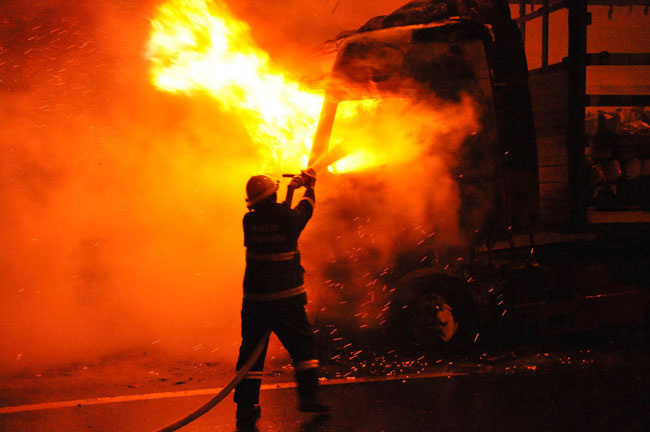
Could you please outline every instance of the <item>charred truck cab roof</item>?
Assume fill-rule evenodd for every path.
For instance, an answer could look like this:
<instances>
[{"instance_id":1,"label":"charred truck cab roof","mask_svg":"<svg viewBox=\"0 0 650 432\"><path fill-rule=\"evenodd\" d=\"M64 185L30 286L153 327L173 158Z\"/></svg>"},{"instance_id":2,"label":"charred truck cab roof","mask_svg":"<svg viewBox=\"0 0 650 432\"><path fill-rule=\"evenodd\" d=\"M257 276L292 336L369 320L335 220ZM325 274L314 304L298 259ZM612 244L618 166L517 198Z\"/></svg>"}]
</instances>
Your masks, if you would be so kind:
<instances>
[{"instance_id":1,"label":"charred truck cab roof","mask_svg":"<svg viewBox=\"0 0 650 432\"><path fill-rule=\"evenodd\" d=\"M327 92L314 142L315 153L323 154L328 147L339 101L401 96L420 100L430 94L446 102L458 102L462 95L469 95L478 109L480 130L466 138L460 150L457 168L461 202L459 218L462 227L479 241L485 240L482 235L494 239L533 230L538 215L538 173L535 135L528 86L528 72L519 30L506 11L508 16L490 23L456 17L449 17L430 22L356 32L340 40L337 57L331 73L332 83Z\"/></svg>"}]
</instances>

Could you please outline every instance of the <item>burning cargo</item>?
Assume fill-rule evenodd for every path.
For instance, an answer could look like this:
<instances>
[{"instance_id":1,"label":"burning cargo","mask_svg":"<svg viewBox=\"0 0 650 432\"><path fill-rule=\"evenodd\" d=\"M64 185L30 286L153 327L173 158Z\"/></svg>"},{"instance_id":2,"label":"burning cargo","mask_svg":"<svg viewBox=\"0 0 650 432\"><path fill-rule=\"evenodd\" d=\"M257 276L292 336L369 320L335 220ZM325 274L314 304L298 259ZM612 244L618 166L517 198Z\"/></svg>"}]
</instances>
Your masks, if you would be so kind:
<instances>
[{"instance_id":1,"label":"burning cargo","mask_svg":"<svg viewBox=\"0 0 650 432\"><path fill-rule=\"evenodd\" d=\"M586 131L589 144L585 152L586 166L589 171L589 188L590 202L597 210L618 210L639 208L647 211L650 207L650 113L642 108L619 108L615 111L599 109L587 112Z\"/></svg>"}]
</instances>

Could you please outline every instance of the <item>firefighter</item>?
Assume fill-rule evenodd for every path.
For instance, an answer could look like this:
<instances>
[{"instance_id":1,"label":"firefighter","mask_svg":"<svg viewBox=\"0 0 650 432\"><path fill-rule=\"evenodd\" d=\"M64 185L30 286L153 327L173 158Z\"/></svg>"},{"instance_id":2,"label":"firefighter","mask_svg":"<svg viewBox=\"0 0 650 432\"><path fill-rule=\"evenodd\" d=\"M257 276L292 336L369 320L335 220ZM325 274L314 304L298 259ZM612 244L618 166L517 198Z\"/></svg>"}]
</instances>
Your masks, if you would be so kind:
<instances>
[{"instance_id":1,"label":"firefighter","mask_svg":"<svg viewBox=\"0 0 650 432\"><path fill-rule=\"evenodd\" d=\"M316 355L315 339L305 312L306 292L303 283L303 273L297 243L300 234L313 213L315 199L314 188L316 179L314 170L309 169L294 177L290 186L296 188L304 185L306 189L301 200L294 209L276 202L278 183L268 176L260 175L251 177L246 186L248 212L243 218L244 242L246 249L246 267L244 279L244 293L241 313L242 325L242 339L237 366L239 371L266 332L273 331L290 354L293 362L299 399L299 410L305 412L325 412L329 409L318 401L317 394L320 368ZM236 419L239 430L253 427L260 416L259 395L264 362L267 346L250 371L235 389L234 400L237 405Z\"/></svg>"}]
</instances>

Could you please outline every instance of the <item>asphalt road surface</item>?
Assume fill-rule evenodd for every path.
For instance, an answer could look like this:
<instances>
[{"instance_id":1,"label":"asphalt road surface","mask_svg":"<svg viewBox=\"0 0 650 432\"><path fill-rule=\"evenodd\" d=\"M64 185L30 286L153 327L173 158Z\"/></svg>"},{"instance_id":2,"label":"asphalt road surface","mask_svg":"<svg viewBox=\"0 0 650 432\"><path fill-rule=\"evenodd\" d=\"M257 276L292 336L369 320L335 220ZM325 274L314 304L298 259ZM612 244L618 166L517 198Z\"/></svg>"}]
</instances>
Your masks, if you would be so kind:
<instances>
[{"instance_id":1,"label":"asphalt road surface","mask_svg":"<svg viewBox=\"0 0 650 432\"><path fill-rule=\"evenodd\" d=\"M568 431L650 431L650 354L644 346L626 347L606 346L593 350L577 349L511 354L489 361L438 364L412 373L333 378L323 381L322 392L324 400L333 407L331 414L325 417L296 412L297 399L290 372L266 379L261 395L262 417L258 423L259 431ZM52 377L45 388L31 387L29 382L22 387L0 386L0 430L16 432L47 431L152 431L183 417L219 391L205 380L198 382L192 389L162 388L168 391L147 391L146 387L129 386L129 394L117 389L103 390L111 394L98 394L95 387L82 385L83 380L76 380L73 386L56 386L75 377ZM235 406L230 395L220 405L180 431L234 431ZM219 381L222 385L228 380L225 372Z\"/></svg>"}]
</instances>

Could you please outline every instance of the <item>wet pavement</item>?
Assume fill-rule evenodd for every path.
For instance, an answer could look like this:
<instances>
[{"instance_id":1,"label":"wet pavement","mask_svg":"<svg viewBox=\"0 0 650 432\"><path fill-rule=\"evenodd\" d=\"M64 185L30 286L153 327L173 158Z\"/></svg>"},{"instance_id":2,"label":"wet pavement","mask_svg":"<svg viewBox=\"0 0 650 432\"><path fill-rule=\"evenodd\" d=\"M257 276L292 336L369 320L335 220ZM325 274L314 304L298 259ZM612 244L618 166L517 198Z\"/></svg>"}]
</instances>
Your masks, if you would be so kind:
<instances>
[{"instance_id":1,"label":"wet pavement","mask_svg":"<svg viewBox=\"0 0 650 432\"><path fill-rule=\"evenodd\" d=\"M650 352L644 344L605 344L595 347L555 347L530 346L503 350L496 355L474 359L461 357L440 359L427 364L416 359L403 359L399 362L383 362L382 367L391 370L383 374L364 365L330 364L325 368L328 379L322 381L323 399L334 408L329 416L318 416L299 413L290 369L279 369L265 378L261 396L262 416L258 424L259 431L580 431L650 431ZM124 358L125 362L98 366L91 376L86 369L52 371L49 375L31 379L4 379L0 389L0 431L22 432L39 431L152 431L182 417L209 399L230 377L229 367L212 364L170 364L168 370L136 371L120 365L134 362ZM230 396L210 412L181 430L186 431L234 431L234 405Z\"/></svg>"}]
</instances>

